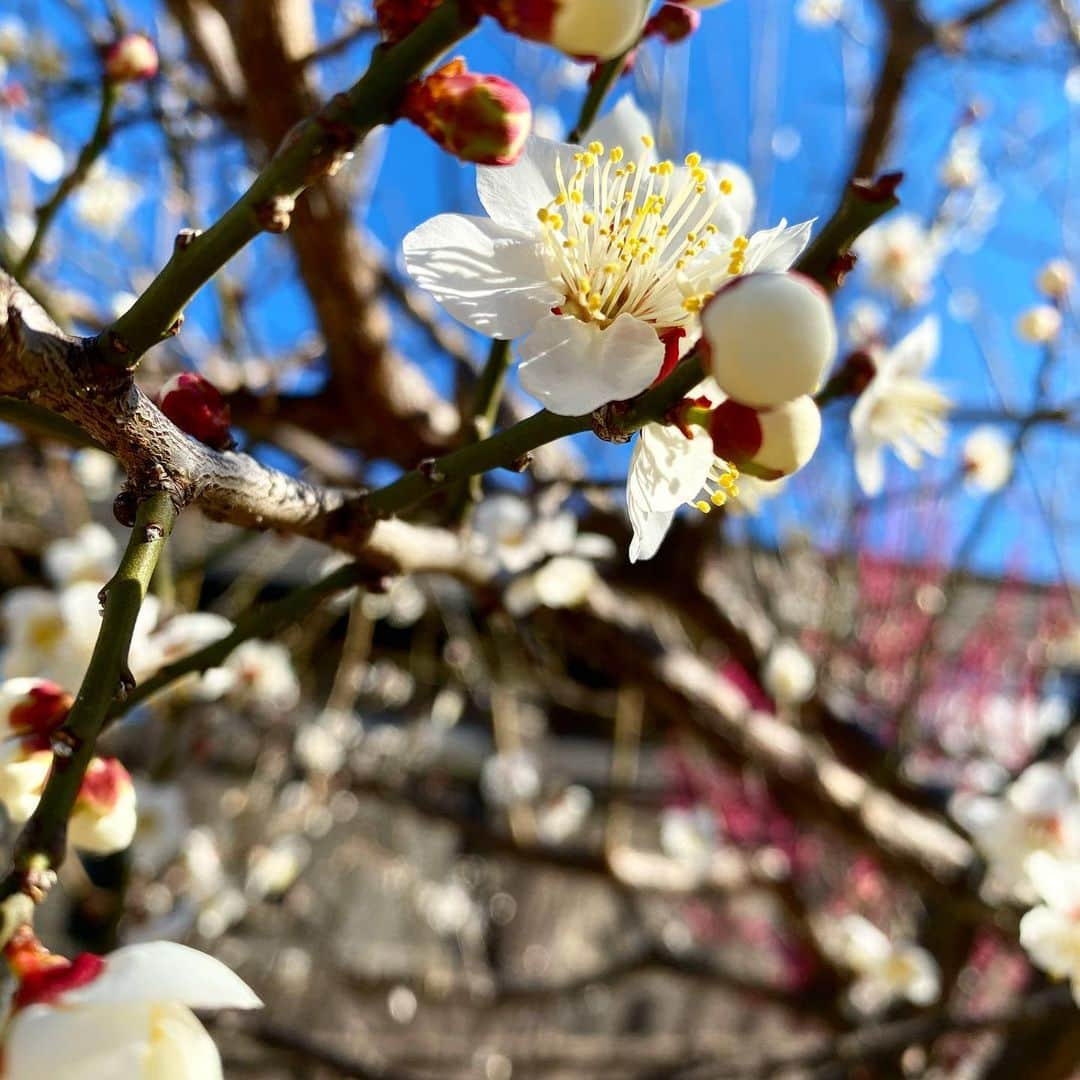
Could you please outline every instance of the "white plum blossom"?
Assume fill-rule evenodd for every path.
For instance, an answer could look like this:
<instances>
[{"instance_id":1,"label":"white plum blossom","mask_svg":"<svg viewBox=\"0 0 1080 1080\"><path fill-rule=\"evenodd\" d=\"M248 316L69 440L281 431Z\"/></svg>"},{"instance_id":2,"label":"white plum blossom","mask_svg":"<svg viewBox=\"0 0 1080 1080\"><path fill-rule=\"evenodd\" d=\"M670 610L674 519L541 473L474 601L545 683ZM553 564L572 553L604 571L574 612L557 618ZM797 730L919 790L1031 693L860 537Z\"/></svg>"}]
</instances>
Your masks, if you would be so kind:
<instances>
[{"instance_id":1,"label":"white plum blossom","mask_svg":"<svg viewBox=\"0 0 1080 1080\"><path fill-rule=\"evenodd\" d=\"M961 128L952 136L946 156L941 166L940 175L943 184L954 189L973 188L983 179L984 171L980 156L980 141L978 133L970 125Z\"/></svg>"},{"instance_id":2,"label":"white plum blossom","mask_svg":"<svg viewBox=\"0 0 1080 1080\"><path fill-rule=\"evenodd\" d=\"M537 832L540 839L546 843L555 844L563 843L579 832L587 820L593 805L593 797L588 788L577 784L571 784L551 800L537 808Z\"/></svg>"},{"instance_id":3,"label":"white plum blossom","mask_svg":"<svg viewBox=\"0 0 1080 1080\"><path fill-rule=\"evenodd\" d=\"M1072 289L1075 282L1075 272L1070 262L1062 257L1051 260L1042 267L1037 277L1037 284L1040 291L1049 298L1059 300L1068 296Z\"/></svg>"},{"instance_id":4,"label":"white plum blossom","mask_svg":"<svg viewBox=\"0 0 1080 1080\"><path fill-rule=\"evenodd\" d=\"M128 772L116 759L94 757L87 768L68 823L67 834L72 846L94 854L109 854L126 849L131 844L136 828L136 794ZM0 745L0 800L13 824L20 824L28 820L38 804L53 762L53 752L36 740L10 739Z\"/></svg>"},{"instance_id":5,"label":"white plum blossom","mask_svg":"<svg viewBox=\"0 0 1080 1080\"><path fill-rule=\"evenodd\" d=\"M115 460L110 454L92 447L88 447L78 451L72 456L71 463L72 471L91 501L103 501L111 497L115 493L117 468Z\"/></svg>"},{"instance_id":6,"label":"white plum blossom","mask_svg":"<svg viewBox=\"0 0 1080 1080\"><path fill-rule=\"evenodd\" d=\"M1008 788L1002 798L974 795L957 795L950 804L950 813L971 835L988 865L988 887L1026 901L1032 901L1037 890L1027 873L1029 856L1038 851L1064 858L1080 858L1080 798L1075 784L1060 767L1046 762L1038 762L1029 766Z\"/></svg>"},{"instance_id":7,"label":"white plum blossom","mask_svg":"<svg viewBox=\"0 0 1080 1080\"><path fill-rule=\"evenodd\" d=\"M149 875L156 875L173 861L181 852L190 828L190 821L183 789L177 784L154 783L144 780L135 780L137 820L133 844L133 860L136 866Z\"/></svg>"},{"instance_id":8,"label":"white plum blossom","mask_svg":"<svg viewBox=\"0 0 1080 1080\"><path fill-rule=\"evenodd\" d=\"M21 164L43 183L54 183L62 176L64 168L64 154L58 143L41 133L5 124L0 126L0 149L8 158Z\"/></svg>"},{"instance_id":9,"label":"white plum blossom","mask_svg":"<svg viewBox=\"0 0 1080 1080\"><path fill-rule=\"evenodd\" d=\"M505 807L532 801L540 794L541 778L538 764L534 756L526 750L494 754L485 761L481 771L480 785L485 798L494 806Z\"/></svg>"},{"instance_id":10,"label":"white plum blossom","mask_svg":"<svg viewBox=\"0 0 1080 1080\"><path fill-rule=\"evenodd\" d=\"M479 553L489 558L501 569L515 575L551 556L576 556L588 558L604 558L613 554L614 546L610 539L597 534L579 534L577 518L571 511L550 506L543 499L538 506L514 494L496 494L484 500L476 509L470 523L473 541Z\"/></svg>"},{"instance_id":11,"label":"white plum blossom","mask_svg":"<svg viewBox=\"0 0 1080 1080\"><path fill-rule=\"evenodd\" d=\"M258 846L250 852L244 887L245 894L249 900L257 901L265 898L282 896L295 883L310 859L310 846L303 838L296 836L283 836L268 846Z\"/></svg>"},{"instance_id":12,"label":"white plum blossom","mask_svg":"<svg viewBox=\"0 0 1080 1080\"><path fill-rule=\"evenodd\" d=\"M1035 965L1055 978L1069 979L1074 1000L1080 1005L1080 860L1063 860L1041 850L1032 854L1027 862L1026 872L1036 894L1042 902L1027 912L1020 921L1020 941Z\"/></svg>"},{"instance_id":13,"label":"white plum blossom","mask_svg":"<svg viewBox=\"0 0 1080 1080\"><path fill-rule=\"evenodd\" d=\"M28 36L25 24L21 19L15 16L5 16L0 21L0 59L8 63L18 63L25 55L28 43Z\"/></svg>"},{"instance_id":14,"label":"white plum blossom","mask_svg":"<svg viewBox=\"0 0 1080 1080\"><path fill-rule=\"evenodd\" d=\"M16 992L15 1007L3 1035L4 1075L8 1080L75 1080L92 1076L96 1080L222 1080L219 1051L191 1009L259 1008L262 1002L242 980L214 958L177 943L160 941L126 946L103 958L88 954L25 976Z\"/></svg>"},{"instance_id":15,"label":"white plum blossom","mask_svg":"<svg viewBox=\"0 0 1080 1080\"><path fill-rule=\"evenodd\" d=\"M1028 309L1016 319L1016 333L1021 340L1035 344L1046 344L1055 339L1060 332L1062 325L1062 314L1058 308L1048 304L1040 304Z\"/></svg>"},{"instance_id":16,"label":"white plum blossom","mask_svg":"<svg viewBox=\"0 0 1080 1080\"><path fill-rule=\"evenodd\" d=\"M911 941L894 941L861 915L851 914L840 919L832 934L832 949L841 963L858 975L849 992L852 1004L863 1014L878 1013L901 999L922 1007L931 1004L940 996L940 970L933 956L925 949Z\"/></svg>"},{"instance_id":17,"label":"white plum blossom","mask_svg":"<svg viewBox=\"0 0 1080 1080\"><path fill-rule=\"evenodd\" d=\"M915 215L901 214L873 226L858 239L855 246L860 262L868 271L871 285L887 293L898 303L909 307L928 299L931 284L943 255L943 243L937 232L926 229Z\"/></svg>"},{"instance_id":18,"label":"white plum blossom","mask_svg":"<svg viewBox=\"0 0 1080 1080\"><path fill-rule=\"evenodd\" d=\"M600 584L600 577L592 561L574 556L559 556L551 559L533 573L514 581L505 593L505 601L509 612L519 617L540 606L557 609L578 607L587 601L592 590Z\"/></svg>"},{"instance_id":19,"label":"white plum blossom","mask_svg":"<svg viewBox=\"0 0 1080 1080\"><path fill-rule=\"evenodd\" d=\"M988 493L998 491L1008 483L1013 473L1014 457L1012 442L1000 429L989 425L981 425L972 430L963 445L962 454L965 482L969 489Z\"/></svg>"},{"instance_id":20,"label":"white plum blossom","mask_svg":"<svg viewBox=\"0 0 1080 1080\"><path fill-rule=\"evenodd\" d=\"M856 350L867 349L880 341L886 325L885 311L876 302L861 298L850 307L845 325L845 336L851 348Z\"/></svg>"},{"instance_id":21,"label":"white plum blossom","mask_svg":"<svg viewBox=\"0 0 1080 1080\"><path fill-rule=\"evenodd\" d=\"M778 705L797 706L808 700L813 694L817 679L816 669L812 661L796 643L784 640L777 643L770 652L762 670L762 682L765 689Z\"/></svg>"},{"instance_id":22,"label":"white plum blossom","mask_svg":"<svg viewBox=\"0 0 1080 1080\"><path fill-rule=\"evenodd\" d=\"M283 711L296 707L300 696L299 682L288 650L280 643L251 639L237 647L225 661L224 668L233 677L228 696L235 703L257 708L271 708Z\"/></svg>"},{"instance_id":23,"label":"white plum blossom","mask_svg":"<svg viewBox=\"0 0 1080 1080\"><path fill-rule=\"evenodd\" d=\"M100 624L99 582L78 581L56 592L33 587L12 589L0 601L0 620L3 624L6 648L0 663L0 672L4 677L31 676L50 679L67 688L78 688L87 669ZM129 656L132 669L137 671L144 665L150 632L157 620L159 607L156 597L148 596L144 600L137 619Z\"/></svg>"},{"instance_id":24,"label":"white plum blossom","mask_svg":"<svg viewBox=\"0 0 1080 1080\"><path fill-rule=\"evenodd\" d=\"M885 472L883 455L887 446L911 469L921 468L924 454L942 455L947 437L946 415L951 406L950 399L936 386L921 377L939 352L939 326L936 317L929 316L889 350L877 349L870 354L876 371L852 408L851 429L854 446L856 474L863 491L870 496L880 493L884 484Z\"/></svg>"},{"instance_id":25,"label":"white plum blossom","mask_svg":"<svg viewBox=\"0 0 1080 1080\"><path fill-rule=\"evenodd\" d=\"M708 807L700 804L692 807L668 807L662 811L660 821L660 846L665 855L674 860L696 875L705 876L718 849L718 833L715 813Z\"/></svg>"},{"instance_id":26,"label":"white plum blossom","mask_svg":"<svg viewBox=\"0 0 1080 1080\"><path fill-rule=\"evenodd\" d=\"M830 25L839 21L844 14L845 0L801 0L796 11L796 16L802 24L811 27L818 27Z\"/></svg>"},{"instance_id":27,"label":"white plum blossom","mask_svg":"<svg viewBox=\"0 0 1080 1080\"><path fill-rule=\"evenodd\" d=\"M111 531L94 521L81 526L70 538L61 538L49 544L43 554L43 564L46 575L55 586L62 587L81 581L95 582L100 586L111 577L119 560L119 546Z\"/></svg>"},{"instance_id":28,"label":"white plum blossom","mask_svg":"<svg viewBox=\"0 0 1080 1080\"><path fill-rule=\"evenodd\" d=\"M458 320L487 336L519 340L521 384L550 411L575 416L642 392L660 375L665 358L664 337L681 331L697 337L697 316L707 300L724 282L744 271L787 269L806 244L810 224L744 236L730 178L718 180L695 153L681 165L659 160L648 121L627 97L591 131L592 140L585 148L531 137L520 160L513 166L478 168L477 190L488 218L449 214L435 217L407 235L403 245L408 272Z\"/></svg>"},{"instance_id":29,"label":"white plum blossom","mask_svg":"<svg viewBox=\"0 0 1080 1080\"><path fill-rule=\"evenodd\" d=\"M77 218L85 225L106 238L112 238L129 219L142 198L142 187L134 180L109 166L102 158L91 169L89 175L73 197L72 204Z\"/></svg>"},{"instance_id":30,"label":"white plum blossom","mask_svg":"<svg viewBox=\"0 0 1080 1080\"><path fill-rule=\"evenodd\" d=\"M233 624L223 616L207 611L175 614L148 638L145 649L132 669L138 682L148 678L158 670L226 637L233 630ZM168 700L173 702L217 700L232 689L237 679L235 670L222 666L186 674L162 690L155 700Z\"/></svg>"}]
</instances>

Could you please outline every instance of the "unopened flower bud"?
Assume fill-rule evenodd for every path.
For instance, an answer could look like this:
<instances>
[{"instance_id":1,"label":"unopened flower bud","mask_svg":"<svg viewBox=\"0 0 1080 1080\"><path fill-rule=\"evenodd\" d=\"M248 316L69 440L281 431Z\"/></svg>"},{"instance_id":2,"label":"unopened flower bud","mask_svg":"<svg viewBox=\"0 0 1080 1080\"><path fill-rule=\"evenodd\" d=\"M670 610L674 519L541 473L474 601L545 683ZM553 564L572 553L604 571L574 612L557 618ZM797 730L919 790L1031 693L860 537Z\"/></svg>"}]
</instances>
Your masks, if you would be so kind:
<instances>
[{"instance_id":1,"label":"unopened flower bud","mask_svg":"<svg viewBox=\"0 0 1080 1080\"><path fill-rule=\"evenodd\" d=\"M108 49L105 58L105 71L108 78L115 83L142 81L153 77L158 73L159 61L157 50L153 42L147 35L137 32L130 32L117 39Z\"/></svg>"},{"instance_id":2,"label":"unopened flower bud","mask_svg":"<svg viewBox=\"0 0 1080 1080\"><path fill-rule=\"evenodd\" d=\"M65 719L73 701L72 696L55 683L42 679L26 677L7 680L0 684L0 737L14 736L45 735L59 727Z\"/></svg>"},{"instance_id":3,"label":"unopened flower bud","mask_svg":"<svg viewBox=\"0 0 1080 1080\"><path fill-rule=\"evenodd\" d=\"M482 12L492 15L509 31L529 39L548 43L570 55L594 57L603 60L610 59L626 51L639 39L643 30L651 0L479 0L478 6Z\"/></svg>"},{"instance_id":4,"label":"unopened flower bud","mask_svg":"<svg viewBox=\"0 0 1080 1080\"><path fill-rule=\"evenodd\" d=\"M374 0L374 10L376 21L386 41L395 42L405 37L414 29L437 7L440 0Z\"/></svg>"},{"instance_id":5,"label":"unopened flower bud","mask_svg":"<svg viewBox=\"0 0 1080 1080\"><path fill-rule=\"evenodd\" d=\"M813 695L817 677L814 663L799 646L790 641L781 641L774 646L765 663L762 672L762 682L765 689L777 704L794 706L804 703Z\"/></svg>"},{"instance_id":6,"label":"unopened flower bud","mask_svg":"<svg viewBox=\"0 0 1080 1080\"><path fill-rule=\"evenodd\" d=\"M758 408L771 408L817 390L837 351L837 334L832 308L824 291L808 277L792 273L760 273L738 278L718 292L705 308L701 316L703 337L707 345L705 367L726 394L740 403Z\"/></svg>"},{"instance_id":7,"label":"unopened flower bud","mask_svg":"<svg viewBox=\"0 0 1080 1080\"><path fill-rule=\"evenodd\" d=\"M698 30L701 19L700 13L684 3L665 3L646 23L645 36L658 36L670 44L681 42Z\"/></svg>"},{"instance_id":8,"label":"unopened flower bud","mask_svg":"<svg viewBox=\"0 0 1080 1080\"><path fill-rule=\"evenodd\" d=\"M126 849L133 840L137 822L135 789L129 773L116 758L95 758L90 763L82 782L69 822L69 838L75 847L94 854L109 854Z\"/></svg>"},{"instance_id":9,"label":"unopened flower bud","mask_svg":"<svg viewBox=\"0 0 1080 1080\"><path fill-rule=\"evenodd\" d=\"M1050 260L1041 270L1037 279L1038 288L1047 296L1053 299L1062 299L1066 297L1073 287L1075 276L1072 266L1068 261L1062 258Z\"/></svg>"},{"instance_id":10,"label":"unopened flower bud","mask_svg":"<svg viewBox=\"0 0 1080 1080\"><path fill-rule=\"evenodd\" d=\"M1050 305L1036 305L1020 315L1016 323L1016 332L1021 339L1027 342L1039 344L1047 343L1056 338L1061 329L1062 317L1058 309Z\"/></svg>"},{"instance_id":11,"label":"unopened flower bud","mask_svg":"<svg viewBox=\"0 0 1080 1080\"><path fill-rule=\"evenodd\" d=\"M812 397L802 396L773 409L757 410L730 399L722 403L711 415L710 430L715 454L734 465L740 470L763 480L775 480L792 474L807 464L817 448L821 434L821 415Z\"/></svg>"},{"instance_id":12,"label":"unopened flower bud","mask_svg":"<svg viewBox=\"0 0 1080 1080\"><path fill-rule=\"evenodd\" d=\"M403 103L402 115L415 123L447 151L462 160L487 165L506 165L514 163L520 155L531 128L531 106L525 94L511 82L498 76L468 72L463 59L458 58L409 88Z\"/></svg>"},{"instance_id":13,"label":"unopened flower bud","mask_svg":"<svg viewBox=\"0 0 1080 1080\"><path fill-rule=\"evenodd\" d=\"M987 425L981 425L972 431L963 444L962 457L966 485L973 490L984 492L998 491L1008 483L1012 475L1014 454L1012 442L1000 429Z\"/></svg>"},{"instance_id":14,"label":"unopened flower bud","mask_svg":"<svg viewBox=\"0 0 1080 1080\"><path fill-rule=\"evenodd\" d=\"M191 372L183 372L169 379L160 390L157 401L163 413L182 430L212 448L222 450L231 448L234 444L230 431L230 408L215 386L202 376Z\"/></svg>"}]
</instances>

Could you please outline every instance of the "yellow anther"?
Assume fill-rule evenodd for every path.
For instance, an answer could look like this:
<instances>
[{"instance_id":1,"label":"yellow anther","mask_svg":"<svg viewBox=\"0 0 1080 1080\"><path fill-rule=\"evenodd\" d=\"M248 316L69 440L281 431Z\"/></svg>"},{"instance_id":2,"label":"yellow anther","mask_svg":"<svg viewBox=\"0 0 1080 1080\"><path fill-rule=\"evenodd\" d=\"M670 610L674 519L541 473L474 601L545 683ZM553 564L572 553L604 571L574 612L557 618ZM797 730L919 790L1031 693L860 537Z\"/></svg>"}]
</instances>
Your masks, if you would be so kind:
<instances>
[{"instance_id":1,"label":"yellow anther","mask_svg":"<svg viewBox=\"0 0 1080 1080\"><path fill-rule=\"evenodd\" d=\"M593 141L588 144L589 152L597 156L603 155L605 150L603 143L598 141Z\"/></svg>"},{"instance_id":2,"label":"yellow anther","mask_svg":"<svg viewBox=\"0 0 1080 1080\"><path fill-rule=\"evenodd\" d=\"M696 152L692 152L685 157L684 162L686 166L694 168L700 165L702 159L700 154Z\"/></svg>"},{"instance_id":3,"label":"yellow anther","mask_svg":"<svg viewBox=\"0 0 1080 1080\"><path fill-rule=\"evenodd\" d=\"M587 305L591 312L598 312L602 307L603 301L601 295L594 292L589 295Z\"/></svg>"},{"instance_id":4,"label":"yellow anther","mask_svg":"<svg viewBox=\"0 0 1080 1080\"><path fill-rule=\"evenodd\" d=\"M562 246L566 249L571 249L577 246L578 242L575 238L569 238L564 240Z\"/></svg>"},{"instance_id":5,"label":"yellow anther","mask_svg":"<svg viewBox=\"0 0 1080 1080\"><path fill-rule=\"evenodd\" d=\"M603 266L603 271L608 274L613 274L618 272L620 268L619 264L610 261Z\"/></svg>"},{"instance_id":6,"label":"yellow anther","mask_svg":"<svg viewBox=\"0 0 1080 1080\"><path fill-rule=\"evenodd\" d=\"M666 160L659 163L659 169L660 175L669 176L674 173L675 166L671 161Z\"/></svg>"},{"instance_id":7,"label":"yellow anther","mask_svg":"<svg viewBox=\"0 0 1080 1080\"><path fill-rule=\"evenodd\" d=\"M731 180L725 178L720 181L719 187L721 192L725 195L730 195L733 190L733 184Z\"/></svg>"},{"instance_id":8,"label":"yellow anther","mask_svg":"<svg viewBox=\"0 0 1080 1080\"><path fill-rule=\"evenodd\" d=\"M746 236L739 235L733 241L733 248L739 251L745 251L750 243Z\"/></svg>"},{"instance_id":9,"label":"yellow anther","mask_svg":"<svg viewBox=\"0 0 1080 1080\"><path fill-rule=\"evenodd\" d=\"M696 194L700 195L704 195L706 193L706 189L703 184L699 184L695 189Z\"/></svg>"},{"instance_id":10,"label":"yellow anther","mask_svg":"<svg viewBox=\"0 0 1080 1080\"><path fill-rule=\"evenodd\" d=\"M550 213L547 218L546 222L553 230L558 231L562 229L563 225L563 219L561 215L557 213Z\"/></svg>"},{"instance_id":11,"label":"yellow anther","mask_svg":"<svg viewBox=\"0 0 1080 1080\"><path fill-rule=\"evenodd\" d=\"M625 167L628 174L634 174L637 170L637 165L634 161L629 161Z\"/></svg>"},{"instance_id":12,"label":"yellow anther","mask_svg":"<svg viewBox=\"0 0 1080 1080\"><path fill-rule=\"evenodd\" d=\"M669 228L667 225L663 225L658 228L657 233L658 237L666 237L669 233Z\"/></svg>"},{"instance_id":13,"label":"yellow anther","mask_svg":"<svg viewBox=\"0 0 1080 1080\"><path fill-rule=\"evenodd\" d=\"M691 177L698 184L704 184L707 178L707 175L704 170L699 167L692 170Z\"/></svg>"},{"instance_id":14,"label":"yellow anther","mask_svg":"<svg viewBox=\"0 0 1080 1080\"><path fill-rule=\"evenodd\" d=\"M685 260L680 259L676 263L676 269L681 271L685 268L686 264Z\"/></svg>"},{"instance_id":15,"label":"yellow anther","mask_svg":"<svg viewBox=\"0 0 1080 1080\"><path fill-rule=\"evenodd\" d=\"M711 496L711 502L713 506L720 507L724 506L727 501L728 496L724 492L716 491Z\"/></svg>"},{"instance_id":16,"label":"yellow anther","mask_svg":"<svg viewBox=\"0 0 1080 1080\"><path fill-rule=\"evenodd\" d=\"M641 141L644 146L651 149L654 145L655 141L652 136L644 133L641 137Z\"/></svg>"},{"instance_id":17,"label":"yellow anther","mask_svg":"<svg viewBox=\"0 0 1080 1080\"><path fill-rule=\"evenodd\" d=\"M699 500L693 504L696 509L705 514L709 513L711 509L710 504L704 500Z\"/></svg>"},{"instance_id":18,"label":"yellow anther","mask_svg":"<svg viewBox=\"0 0 1080 1080\"><path fill-rule=\"evenodd\" d=\"M583 224L587 225L592 225L595 221L595 215L590 212L585 212L582 216L582 220Z\"/></svg>"},{"instance_id":19,"label":"yellow anther","mask_svg":"<svg viewBox=\"0 0 1080 1080\"><path fill-rule=\"evenodd\" d=\"M737 485L732 485L728 490L729 498L738 498L739 494L739 489Z\"/></svg>"},{"instance_id":20,"label":"yellow anther","mask_svg":"<svg viewBox=\"0 0 1080 1080\"><path fill-rule=\"evenodd\" d=\"M581 191L577 189L575 189L570 192L570 200L576 205L580 205L584 202L584 197Z\"/></svg>"},{"instance_id":21,"label":"yellow anther","mask_svg":"<svg viewBox=\"0 0 1080 1080\"><path fill-rule=\"evenodd\" d=\"M705 228L707 233L711 235L716 235L719 231L718 227L713 223L708 223Z\"/></svg>"},{"instance_id":22,"label":"yellow anther","mask_svg":"<svg viewBox=\"0 0 1080 1080\"><path fill-rule=\"evenodd\" d=\"M624 149L620 146L613 146L610 151L609 154L611 161L617 164L623 160L624 156Z\"/></svg>"},{"instance_id":23,"label":"yellow anther","mask_svg":"<svg viewBox=\"0 0 1080 1080\"><path fill-rule=\"evenodd\" d=\"M697 234L692 231L687 233L686 237L687 243L694 243L697 239Z\"/></svg>"},{"instance_id":24,"label":"yellow anther","mask_svg":"<svg viewBox=\"0 0 1080 1080\"><path fill-rule=\"evenodd\" d=\"M542 223L547 223L549 216L549 211L545 208L540 208L537 212L537 219Z\"/></svg>"},{"instance_id":25,"label":"yellow anther","mask_svg":"<svg viewBox=\"0 0 1080 1080\"><path fill-rule=\"evenodd\" d=\"M562 206L566 204L567 198L565 192L561 192L554 198L554 204L558 206Z\"/></svg>"}]
</instances>

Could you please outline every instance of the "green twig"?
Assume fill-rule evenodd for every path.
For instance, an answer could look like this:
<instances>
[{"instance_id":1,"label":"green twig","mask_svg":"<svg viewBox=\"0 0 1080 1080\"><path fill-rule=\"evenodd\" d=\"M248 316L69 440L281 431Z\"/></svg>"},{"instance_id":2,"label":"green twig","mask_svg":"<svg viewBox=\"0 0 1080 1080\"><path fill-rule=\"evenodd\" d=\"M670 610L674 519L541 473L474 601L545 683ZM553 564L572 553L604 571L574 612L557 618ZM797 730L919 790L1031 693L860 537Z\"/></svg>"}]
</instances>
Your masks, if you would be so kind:
<instances>
[{"instance_id":1,"label":"green twig","mask_svg":"<svg viewBox=\"0 0 1080 1080\"><path fill-rule=\"evenodd\" d=\"M409 83L472 28L473 22L463 11L459 0L445 0L415 31L395 45L377 50L365 75L348 92L336 95L318 114L299 125L288 136L245 194L208 230L180 245L164 268L127 312L94 340L95 347L102 361L131 369L149 348L176 331L185 304L239 251L266 228L279 231L287 226L292 199L330 170L377 125L393 121L401 95Z\"/></svg>"},{"instance_id":2,"label":"green twig","mask_svg":"<svg viewBox=\"0 0 1080 1080\"><path fill-rule=\"evenodd\" d=\"M567 138L570 143L580 143L595 119L608 93L623 73L631 50L606 62L600 66L584 100L576 125Z\"/></svg>"},{"instance_id":3,"label":"green twig","mask_svg":"<svg viewBox=\"0 0 1080 1080\"><path fill-rule=\"evenodd\" d=\"M54 748L59 747L38 805L23 829L15 844L14 869L0 887L0 895L5 897L32 887L27 874L58 867L65 856L67 824L111 705L129 686L128 654L138 614L156 566L178 513L169 495L157 492L140 504L132 533L117 572L104 588L105 605L100 630L86 675L65 723L54 738Z\"/></svg>"},{"instance_id":4,"label":"green twig","mask_svg":"<svg viewBox=\"0 0 1080 1080\"><path fill-rule=\"evenodd\" d=\"M26 251L15 265L12 274L20 282L24 281L40 254L47 232L56 216L69 197L86 179L93 165L107 148L111 134L111 120L117 97L116 83L103 75L101 86L101 98L97 120L91 138L82 149L73 170L62 179L46 203L38 209L35 233Z\"/></svg>"}]
</instances>

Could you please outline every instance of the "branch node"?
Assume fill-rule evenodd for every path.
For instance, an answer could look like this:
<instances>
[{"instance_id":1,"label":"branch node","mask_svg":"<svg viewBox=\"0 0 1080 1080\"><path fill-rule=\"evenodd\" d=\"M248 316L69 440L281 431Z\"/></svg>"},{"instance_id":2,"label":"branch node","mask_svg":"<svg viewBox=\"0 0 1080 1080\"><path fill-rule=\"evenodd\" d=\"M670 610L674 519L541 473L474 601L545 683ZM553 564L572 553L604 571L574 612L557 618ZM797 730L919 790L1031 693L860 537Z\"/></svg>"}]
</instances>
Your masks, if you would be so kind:
<instances>
[{"instance_id":1,"label":"branch node","mask_svg":"<svg viewBox=\"0 0 1080 1080\"><path fill-rule=\"evenodd\" d=\"M593 411L592 415L591 424L594 434L603 441L618 444L628 443L632 438L634 433L625 429L623 423L630 406L625 402L611 402Z\"/></svg>"},{"instance_id":2,"label":"branch node","mask_svg":"<svg viewBox=\"0 0 1080 1080\"><path fill-rule=\"evenodd\" d=\"M437 459L433 458L426 458L419 463L417 467L418 471L429 484L438 485L444 483L447 478L445 473L439 468Z\"/></svg>"},{"instance_id":3,"label":"branch node","mask_svg":"<svg viewBox=\"0 0 1080 1080\"><path fill-rule=\"evenodd\" d=\"M294 197L287 195L276 195L265 202L257 206L255 212L261 227L268 232L278 234L286 232L291 225L291 215L296 206Z\"/></svg>"},{"instance_id":4,"label":"branch node","mask_svg":"<svg viewBox=\"0 0 1080 1080\"><path fill-rule=\"evenodd\" d=\"M524 473L531 467L534 456L530 451L512 460L508 467L512 471L518 473Z\"/></svg>"},{"instance_id":5,"label":"branch node","mask_svg":"<svg viewBox=\"0 0 1080 1080\"><path fill-rule=\"evenodd\" d=\"M138 499L134 492L129 489L124 489L115 497L112 508L115 519L122 525L129 528L134 526L138 505Z\"/></svg>"},{"instance_id":6,"label":"branch node","mask_svg":"<svg viewBox=\"0 0 1080 1080\"><path fill-rule=\"evenodd\" d=\"M62 759L69 759L83 744L83 739L67 727L61 727L53 733L50 739L50 748L56 757Z\"/></svg>"},{"instance_id":7,"label":"branch node","mask_svg":"<svg viewBox=\"0 0 1080 1080\"><path fill-rule=\"evenodd\" d=\"M202 234L203 230L192 228L183 228L177 233L174 243L174 251L178 253L185 250Z\"/></svg>"}]
</instances>

